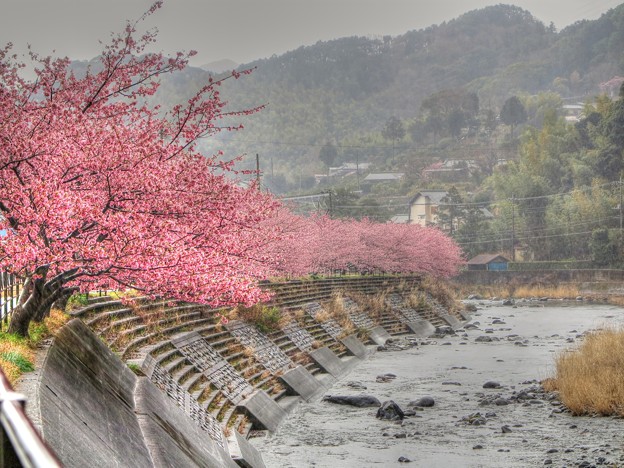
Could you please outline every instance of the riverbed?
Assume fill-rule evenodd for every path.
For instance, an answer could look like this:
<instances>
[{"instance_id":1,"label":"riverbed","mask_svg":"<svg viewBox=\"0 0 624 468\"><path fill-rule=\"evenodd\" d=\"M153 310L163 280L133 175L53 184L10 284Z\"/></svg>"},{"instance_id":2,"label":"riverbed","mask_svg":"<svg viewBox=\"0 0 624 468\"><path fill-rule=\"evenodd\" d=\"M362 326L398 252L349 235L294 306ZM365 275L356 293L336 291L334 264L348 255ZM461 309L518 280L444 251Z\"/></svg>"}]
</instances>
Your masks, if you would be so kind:
<instances>
[{"instance_id":1,"label":"riverbed","mask_svg":"<svg viewBox=\"0 0 624 468\"><path fill-rule=\"evenodd\" d=\"M415 410L400 423L376 419L377 408L359 408L318 401L299 405L274 434L251 439L269 468L340 467L437 467L624 466L624 420L611 417L572 417L552 396L540 393L538 381L553 375L555 355L578 346L587 331L606 326L617 326L624 323L624 309L599 304L525 301L513 307L494 302L476 302L478 309L472 316L473 329L458 330L456 334L432 339L420 339L417 347L401 351L378 351L362 362L325 393L333 395L373 395L381 401L393 400L404 410ZM433 397L435 406L418 409L407 404L423 397ZM500 384L500 388L482 388L487 381ZM380 379L376 376L392 373L396 378ZM353 388L356 383L367 389Z\"/></svg>"}]
</instances>

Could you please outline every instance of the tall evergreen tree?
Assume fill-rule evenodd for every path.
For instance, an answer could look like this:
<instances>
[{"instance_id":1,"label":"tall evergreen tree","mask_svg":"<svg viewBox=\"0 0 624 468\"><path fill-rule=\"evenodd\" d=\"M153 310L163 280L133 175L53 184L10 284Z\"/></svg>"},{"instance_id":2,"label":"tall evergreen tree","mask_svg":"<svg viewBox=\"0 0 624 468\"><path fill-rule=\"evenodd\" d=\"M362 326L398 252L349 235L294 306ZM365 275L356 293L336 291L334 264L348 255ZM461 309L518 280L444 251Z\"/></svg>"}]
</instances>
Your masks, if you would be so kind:
<instances>
[{"instance_id":1,"label":"tall evergreen tree","mask_svg":"<svg viewBox=\"0 0 624 468\"><path fill-rule=\"evenodd\" d=\"M506 100L501 110L500 115L501 121L510 127L510 134L513 139L515 126L526 122L528 117L524 106L517 96L512 96Z\"/></svg>"}]
</instances>

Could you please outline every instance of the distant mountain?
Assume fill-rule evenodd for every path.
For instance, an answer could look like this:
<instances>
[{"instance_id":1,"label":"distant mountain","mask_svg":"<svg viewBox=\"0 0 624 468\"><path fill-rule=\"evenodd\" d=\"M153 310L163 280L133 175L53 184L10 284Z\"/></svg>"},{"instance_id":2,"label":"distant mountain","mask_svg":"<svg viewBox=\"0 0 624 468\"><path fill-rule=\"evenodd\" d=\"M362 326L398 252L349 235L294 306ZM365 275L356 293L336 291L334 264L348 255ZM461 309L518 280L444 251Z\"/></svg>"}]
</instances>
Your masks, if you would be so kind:
<instances>
[{"instance_id":1,"label":"distant mountain","mask_svg":"<svg viewBox=\"0 0 624 468\"><path fill-rule=\"evenodd\" d=\"M532 95L542 92L554 92L563 97L578 100L601 93L599 85L618 75L624 75L624 3L593 21L580 21L559 32L537 20L527 11L515 6L498 5L472 11L450 21L393 37L380 39L349 37L315 44L240 66L257 68L251 75L224 82L221 93L235 109L267 104L263 111L244 120L246 130L216 143L232 154L259 153L273 161L275 171L295 179L323 169L317 157L321 146L330 140L340 147L340 159L373 160L387 142L380 141L379 132L389 117L396 116L409 123L421 118L421 103L433 94L451 90L477 94L481 110L489 109L498 114L503 102L512 95ZM210 73L201 69L189 69L164 83L159 98L166 101L179 101L188 95L190 89L204 82Z\"/></svg>"},{"instance_id":2,"label":"distant mountain","mask_svg":"<svg viewBox=\"0 0 624 468\"><path fill-rule=\"evenodd\" d=\"M217 73L222 73L228 71L234 70L238 68L239 64L229 59L221 59L223 60L214 61L200 66L200 68L206 71Z\"/></svg>"}]
</instances>

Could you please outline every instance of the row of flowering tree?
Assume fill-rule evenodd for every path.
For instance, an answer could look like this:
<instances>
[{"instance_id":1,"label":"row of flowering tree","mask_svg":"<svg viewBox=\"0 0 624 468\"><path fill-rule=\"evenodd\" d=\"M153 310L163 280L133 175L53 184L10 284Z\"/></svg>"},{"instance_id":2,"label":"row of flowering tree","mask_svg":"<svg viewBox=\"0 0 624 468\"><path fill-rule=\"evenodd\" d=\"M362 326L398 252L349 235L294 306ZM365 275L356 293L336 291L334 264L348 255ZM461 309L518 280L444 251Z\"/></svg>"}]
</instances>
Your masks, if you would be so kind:
<instances>
[{"instance_id":1,"label":"row of flowering tree","mask_svg":"<svg viewBox=\"0 0 624 468\"><path fill-rule=\"evenodd\" d=\"M279 259L278 268L281 273L293 276L300 276L312 273L325 273L338 270L364 272L379 271L397 273L417 273L428 274L438 277L448 277L455 274L459 266L463 263L461 250L451 238L436 228L427 228L415 225L385 223L381 224L369 220L333 219L326 216L300 217L283 208L277 216L279 226L283 229L283 239L274 245L274 258Z\"/></svg>"},{"instance_id":2,"label":"row of flowering tree","mask_svg":"<svg viewBox=\"0 0 624 468\"><path fill-rule=\"evenodd\" d=\"M0 51L0 232L0 269L23 277L25 282L8 330L26 336L30 322L45 317L55 301L63 300L76 291L104 287L132 287L148 295L157 295L212 305L252 304L265 297L257 282L278 274L301 274L351 266L397 272L418 271L447 276L457 267L460 256L456 246L438 231L405 226L378 225L368 222L337 221L326 218L305 219L288 213L274 198L252 186L242 187L232 162L221 162L220 154L208 158L196 150L197 141L222 130L237 130L226 122L259 109L229 111L218 92L221 81L210 82L185 104L168 109L154 109L146 104L158 87L158 76L184 69L192 52L168 58L145 50L156 39L151 31L138 37L137 23L131 23L104 48L97 64L78 77L72 72L69 60L30 56L36 65L35 80L21 77L22 66L12 54L10 45ZM241 74L234 72L224 79L236 79ZM156 3L148 14L160 8Z\"/></svg>"}]
</instances>

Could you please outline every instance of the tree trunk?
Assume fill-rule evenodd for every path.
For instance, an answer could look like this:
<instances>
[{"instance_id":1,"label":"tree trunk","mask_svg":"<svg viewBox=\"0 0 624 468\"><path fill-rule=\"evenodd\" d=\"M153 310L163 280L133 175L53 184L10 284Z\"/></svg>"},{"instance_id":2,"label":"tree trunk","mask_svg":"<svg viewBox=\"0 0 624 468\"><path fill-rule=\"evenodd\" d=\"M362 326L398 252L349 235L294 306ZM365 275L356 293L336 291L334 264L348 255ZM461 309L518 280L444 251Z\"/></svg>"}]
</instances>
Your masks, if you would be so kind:
<instances>
[{"instance_id":1,"label":"tree trunk","mask_svg":"<svg viewBox=\"0 0 624 468\"><path fill-rule=\"evenodd\" d=\"M59 298L52 303L52 308L61 310L61 311L65 312L67 305L68 301L71 296L76 290L75 288L68 288L63 290L63 291Z\"/></svg>"},{"instance_id":2,"label":"tree trunk","mask_svg":"<svg viewBox=\"0 0 624 468\"><path fill-rule=\"evenodd\" d=\"M11 313L9 325L8 332L9 333L17 334L18 336L27 337L29 336L28 331L29 325L32 318L31 315L33 313L26 308L20 305L19 305L13 309Z\"/></svg>"},{"instance_id":3,"label":"tree trunk","mask_svg":"<svg viewBox=\"0 0 624 468\"><path fill-rule=\"evenodd\" d=\"M66 272L59 275L46 282L47 266L44 266L37 269L33 275L28 277L25 282L16 307L12 312L8 332L18 334L19 336L28 337L28 329L31 321L41 321L49 315L52 304L57 300L62 297L71 295L73 288L66 288L63 286L69 275L75 273L75 271Z\"/></svg>"}]
</instances>

